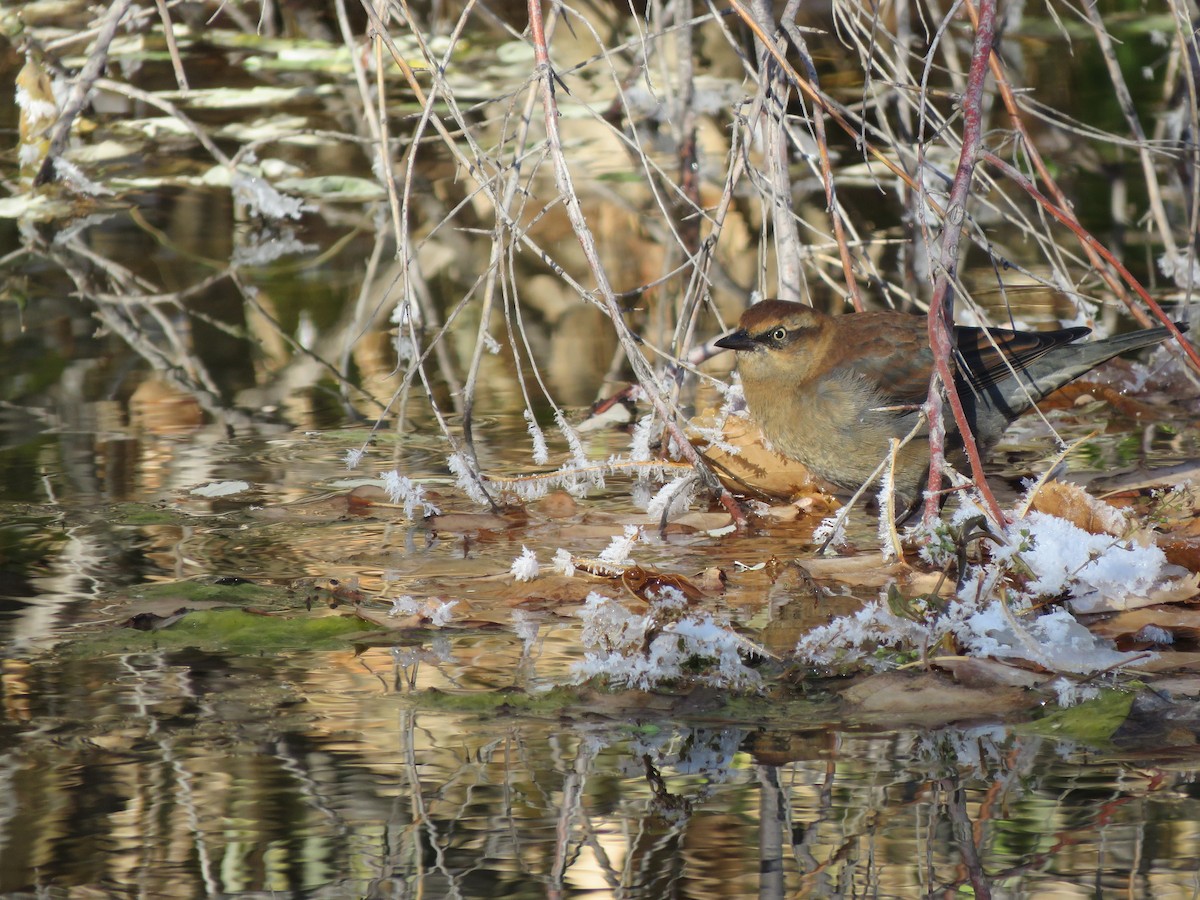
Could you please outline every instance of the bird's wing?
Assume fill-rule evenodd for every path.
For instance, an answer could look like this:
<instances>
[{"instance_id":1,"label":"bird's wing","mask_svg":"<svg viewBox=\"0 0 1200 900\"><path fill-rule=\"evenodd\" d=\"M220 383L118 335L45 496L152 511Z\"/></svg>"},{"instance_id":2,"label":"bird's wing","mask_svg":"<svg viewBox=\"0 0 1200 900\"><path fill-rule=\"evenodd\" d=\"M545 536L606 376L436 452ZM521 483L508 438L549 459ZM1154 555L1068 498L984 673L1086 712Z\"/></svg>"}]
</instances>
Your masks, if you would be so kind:
<instances>
[{"instance_id":1,"label":"bird's wing","mask_svg":"<svg viewBox=\"0 0 1200 900\"><path fill-rule=\"evenodd\" d=\"M978 390L984 390L1013 376L1014 370L1019 373L1046 354L1057 348L1071 343L1089 333L1090 329L1083 327L1041 332L1027 332L959 326L955 328L959 370L970 385Z\"/></svg>"},{"instance_id":2,"label":"bird's wing","mask_svg":"<svg viewBox=\"0 0 1200 900\"><path fill-rule=\"evenodd\" d=\"M923 404L927 398L933 359L928 344L926 319L918 316L900 316L890 313L858 313L853 319L867 325L838 333L840 362L851 369L877 390L882 404L889 406L909 406Z\"/></svg>"}]
</instances>

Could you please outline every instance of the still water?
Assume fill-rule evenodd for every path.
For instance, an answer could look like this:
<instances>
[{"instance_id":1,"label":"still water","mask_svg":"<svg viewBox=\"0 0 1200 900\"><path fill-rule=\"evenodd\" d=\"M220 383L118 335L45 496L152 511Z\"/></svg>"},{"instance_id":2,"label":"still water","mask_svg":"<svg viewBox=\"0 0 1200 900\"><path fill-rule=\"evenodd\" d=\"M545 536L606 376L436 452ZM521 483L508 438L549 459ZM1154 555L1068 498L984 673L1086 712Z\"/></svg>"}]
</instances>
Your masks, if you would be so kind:
<instances>
[{"instance_id":1,"label":"still water","mask_svg":"<svg viewBox=\"0 0 1200 900\"><path fill-rule=\"evenodd\" d=\"M341 453L362 441L362 429L224 437L205 426L154 432L114 422L110 430L43 428L7 442L3 455L5 562L0 770L0 887L5 896L630 897L942 896L989 886L995 896L1193 896L1200 887L1195 745L1188 720L1166 729L1135 717L1117 743L1100 748L1048 739L960 709L957 725L857 726L838 717L828 681L813 681L728 705L716 690L557 694L579 657L578 591L569 597L506 577L509 563L526 545L545 560L561 545L595 555L630 517L627 485L614 484L564 516L535 505L520 524L439 532L382 508L351 506ZM197 638L194 647L127 626L133 616L212 607L248 608L308 620L367 608L384 621L390 598L402 595L461 601L470 611L445 629L422 624L384 632L365 622L322 644L310 636ZM651 538L637 551L640 565L689 574L716 563L731 573L732 591L715 605L766 630L789 614L734 562L802 551L794 532L778 527L746 536ZM477 514L454 494L426 438L398 438L385 459L406 458L463 517ZM248 487L225 499L198 497L195 487L237 477ZM517 442L523 428L491 427L485 446ZM100 401L79 405L73 416L104 416Z\"/></svg>"}]
</instances>

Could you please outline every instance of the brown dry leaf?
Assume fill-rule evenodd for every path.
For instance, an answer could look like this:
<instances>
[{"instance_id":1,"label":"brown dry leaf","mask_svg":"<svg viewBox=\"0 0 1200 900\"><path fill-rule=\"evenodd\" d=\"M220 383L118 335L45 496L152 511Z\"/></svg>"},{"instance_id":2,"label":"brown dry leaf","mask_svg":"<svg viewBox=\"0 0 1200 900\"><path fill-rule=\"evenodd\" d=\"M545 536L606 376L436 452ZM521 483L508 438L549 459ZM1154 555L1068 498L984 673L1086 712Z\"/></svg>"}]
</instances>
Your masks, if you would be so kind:
<instances>
[{"instance_id":1,"label":"brown dry leaf","mask_svg":"<svg viewBox=\"0 0 1200 900\"><path fill-rule=\"evenodd\" d=\"M891 582L896 582L903 586L906 594L932 593L941 579L938 572L920 572L902 561L886 560L881 553L865 553L854 556L846 557L822 557L803 560L803 564L814 579L833 580L849 585L869 587L881 587Z\"/></svg>"},{"instance_id":2,"label":"brown dry leaf","mask_svg":"<svg viewBox=\"0 0 1200 900\"><path fill-rule=\"evenodd\" d=\"M1186 509L1194 511L1196 504L1196 487L1190 483L1200 479L1200 460L1192 459L1180 464L1150 468L1139 467L1094 478L1089 482L1089 486L1098 493L1136 491L1141 491L1151 488L1182 488L1187 494Z\"/></svg>"},{"instance_id":3,"label":"brown dry leaf","mask_svg":"<svg viewBox=\"0 0 1200 900\"><path fill-rule=\"evenodd\" d=\"M570 517L578 513L579 509L577 501L569 494L564 491L554 491L531 506L534 511L548 518L558 519Z\"/></svg>"},{"instance_id":4,"label":"brown dry leaf","mask_svg":"<svg viewBox=\"0 0 1200 900\"><path fill-rule=\"evenodd\" d=\"M713 566L702 571L694 580L700 590L706 594L716 596L725 592L727 581L727 577L725 571L719 567Z\"/></svg>"},{"instance_id":5,"label":"brown dry leaf","mask_svg":"<svg viewBox=\"0 0 1200 900\"><path fill-rule=\"evenodd\" d=\"M841 693L843 699L874 720L917 722L927 724L996 717L1036 706L1041 698L1024 688L990 686L986 688L977 688L961 685L946 676L928 672L916 673L891 672L866 678Z\"/></svg>"},{"instance_id":6,"label":"brown dry leaf","mask_svg":"<svg viewBox=\"0 0 1200 900\"><path fill-rule=\"evenodd\" d=\"M939 657L930 661L934 664L951 672L959 683L969 688L986 688L997 686L1030 689L1036 689L1058 676L1041 674L1022 667L991 658L969 657Z\"/></svg>"},{"instance_id":7,"label":"brown dry leaf","mask_svg":"<svg viewBox=\"0 0 1200 900\"><path fill-rule=\"evenodd\" d=\"M1200 572L1200 536L1190 536L1183 538L1177 538L1173 536L1160 537L1157 543L1169 562L1182 567L1192 572Z\"/></svg>"},{"instance_id":8,"label":"brown dry leaf","mask_svg":"<svg viewBox=\"0 0 1200 900\"><path fill-rule=\"evenodd\" d=\"M700 589L686 578L677 574L659 573L635 565L629 567L622 573L621 580L625 588L639 599L647 603L652 603L662 597L665 589L673 589L680 592L691 605L698 602L705 596Z\"/></svg>"},{"instance_id":9,"label":"brown dry leaf","mask_svg":"<svg viewBox=\"0 0 1200 900\"><path fill-rule=\"evenodd\" d=\"M804 466L766 448L760 430L746 417L730 416L725 420L721 440L740 449L739 455L734 456L716 447L710 447L703 455L714 467L723 483L732 490L744 492L747 488L770 497L789 499L799 496L822 494L816 480ZM693 420L698 427L715 427L716 415L710 408Z\"/></svg>"},{"instance_id":10,"label":"brown dry leaf","mask_svg":"<svg viewBox=\"0 0 1200 900\"><path fill-rule=\"evenodd\" d=\"M380 610L368 610L358 606L354 611L358 618L378 628L388 631L411 630L423 627L427 622L425 618L418 614L403 616L391 616Z\"/></svg>"},{"instance_id":11,"label":"brown dry leaf","mask_svg":"<svg viewBox=\"0 0 1200 900\"><path fill-rule=\"evenodd\" d=\"M546 575L541 576L530 582L515 582L496 593L499 601L510 607L532 604L541 605L557 605L575 603L582 604L600 582L583 576Z\"/></svg>"},{"instance_id":12,"label":"brown dry leaf","mask_svg":"<svg viewBox=\"0 0 1200 900\"><path fill-rule=\"evenodd\" d=\"M1101 400L1123 415L1134 418L1152 417L1161 416L1162 412L1151 405L1129 398L1110 386L1087 381L1076 381L1059 389L1037 405L1043 409L1062 409L1081 405L1092 400Z\"/></svg>"},{"instance_id":13,"label":"brown dry leaf","mask_svg":"<svg viewBox=\"0 0 1200 900\"><path fill-rule=\"evenodd\" d=\"M1177 638L1194 642L1200 631L1200 610L1193 606L1179 604L1165 607L1159 606L1142 608L1123 611L1103 621L1089 624L1089 630L1095 634L1115 640L1130 640L1147 626L1154 626L1169 632Z\"/></svg>"},{"instance_id":14,"label":"brown dry leaf","mask_svg":"<svg viewBox=\"0 0 1200 900\"><path fill-rule=\"evenodd\" d=\"M1066 482L1051 481L1042 485L1032 497L1030 505L1032 510L1061 518L1092 534L1106 534L1121 537L1128 529L1127 520L1111 506L1094 497L1077 485Z\"/></svg>"},{"instance_id":15,"label":"brown dry leaf","mask_svg":"<svg viewBox=\"0 0 1200 900\"><path fill-rule=\"evenodd\" d=\"M1166 541L1169 541L1177 538L1183 539L1185 543L1190 539L1200 538L1200 516L1194 516L1194 517L1182 520L1178 522L1169 530ZM1160 539L1159 544L1166 551L1165 541Z\"/></svg>"},{"instance_id":16,"label":"brown dry leaf","mask_svg":"<svg viewBox=\"0 0 1200 900\"><path fill-rule=\"evenodd\" d=\"M726 512L710 512L693 511L673 520L670 525L693 529L694 531L707 533L722 531L733 526L732 517Z\"/></svg>"}]
</instances>

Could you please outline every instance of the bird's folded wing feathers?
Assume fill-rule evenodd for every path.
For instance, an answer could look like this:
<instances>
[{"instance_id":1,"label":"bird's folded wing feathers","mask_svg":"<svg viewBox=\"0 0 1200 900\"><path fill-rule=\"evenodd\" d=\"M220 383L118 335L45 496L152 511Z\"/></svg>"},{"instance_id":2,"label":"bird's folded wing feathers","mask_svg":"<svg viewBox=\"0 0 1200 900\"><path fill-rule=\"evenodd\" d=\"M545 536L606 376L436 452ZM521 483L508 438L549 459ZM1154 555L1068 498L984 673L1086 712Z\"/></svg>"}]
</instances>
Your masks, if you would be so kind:
<instances>
[{"instance_id":1,"label":"bird's folded wing feathers","mask_svg":"<svg viewBox=\"0 0 1200 900\"><path fill-rule=\"evenodd\" d=\"M1046 354L1057 348L1071 343L1089 333L1090 329L1082 327L1043 332L1019 332L1003 329L988 329L960 326L955 328L959 369L965 381L978 391L1013 377L1014 369L1018 374Z\"/></svg>"}]
</instances>

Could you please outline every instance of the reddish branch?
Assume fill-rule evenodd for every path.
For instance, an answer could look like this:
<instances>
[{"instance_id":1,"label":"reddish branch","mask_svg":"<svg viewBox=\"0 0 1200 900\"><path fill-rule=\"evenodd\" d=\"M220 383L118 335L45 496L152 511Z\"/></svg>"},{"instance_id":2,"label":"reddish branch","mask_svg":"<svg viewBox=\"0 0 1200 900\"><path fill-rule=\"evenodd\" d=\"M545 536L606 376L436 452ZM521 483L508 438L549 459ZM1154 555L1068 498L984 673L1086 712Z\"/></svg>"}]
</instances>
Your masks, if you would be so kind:
<instances>
[{"instance_id":1,"label":"reddish branch","mask_svg":"<svg viewBox=\"0 0 1200 900\"><path fill-rule=\"evenodd\" d=\"M1129 271L1103 244L1080 225L1073 215L1059 207L1039 191L1031 181L1005 161L989 151L985 151L981 154L984 161L997 168L1024 190L1049 213L1069 228L1085 246L1093 250L1119 274L1175 338L1194 368L1200 372L1200 356L1190 342L1184 339L1181 332L1161 307Z\"/></svg>"},{"instance_id":2,"label":"reddish branch","mask_svg":"<svg viewBox=\"0 0 1200 900\"><path fill-rule=\"evenodd\" d=\"M943 225L939 268L928 315L930 344L934 354L935 370L931 378L927 409L930 426L931 461L925 511L926 522L932 522L939 514L938 493L940 489L945 455L945 430L939 384L944 388L978 489L997 524L1004 521L999 505L987 484L980 452L958 395L952 370L954 286L956 282L959 244L963 229L973 173L981 152L982 132L982 95L995 32L996 0L981 0L965 94L962 98L963 124L962 147Z\"/></svg>"},{"instance_id":3,"label":"reddish branch","mask_svg":"<svg viewBox=\"0 0 1200 900\"><path fill-rule=\"evenodd\" d=\"M1039 179L1061 211L1065 212L1072 222L1079 223L1070 210L1070 204L1045 165L1040 153L1025 127L1015 96L1006 76L998 54L992 52L990 59L990 68L1000 96L1015 131L1020 135L1022 148L1033 165ZM1113 293L1125 304L1136 321L1145 328L1153 323L1146 313L1130 301L1128 293L1120 281L1103 265L1099 254L1085 241L1083 245L1090 262ZM965 7L974 27L978 27L978 15L971 0L965 0Z\"/></svg>"}]
</instances>

